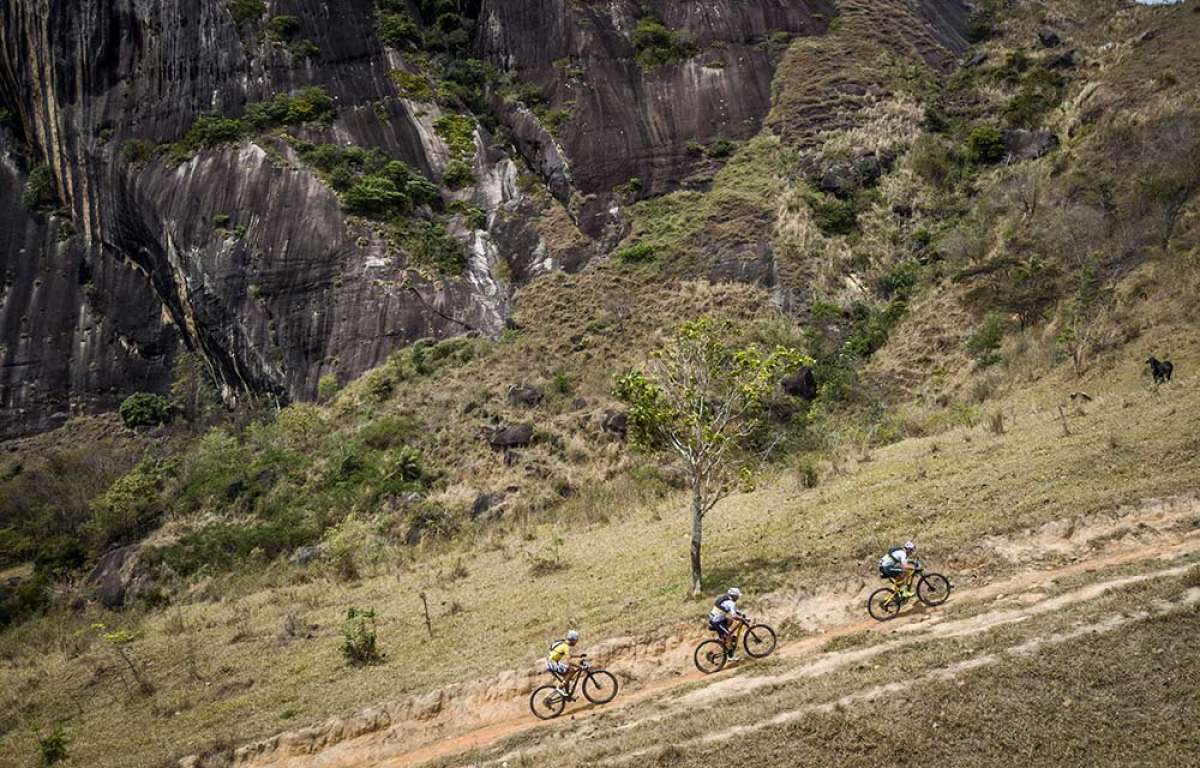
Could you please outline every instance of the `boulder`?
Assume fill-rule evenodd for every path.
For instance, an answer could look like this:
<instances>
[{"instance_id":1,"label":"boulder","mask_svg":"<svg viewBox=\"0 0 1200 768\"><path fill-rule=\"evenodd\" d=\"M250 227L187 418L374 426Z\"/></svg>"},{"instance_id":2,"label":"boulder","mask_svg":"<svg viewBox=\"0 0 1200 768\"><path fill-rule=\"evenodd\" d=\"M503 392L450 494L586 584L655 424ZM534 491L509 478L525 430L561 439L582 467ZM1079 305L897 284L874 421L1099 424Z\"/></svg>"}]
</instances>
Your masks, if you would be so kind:
<instances>
[{"instance_id":1,"label":"boulder","mask_svg":"<svg viewBox=\"0 0 1200 768\"><path fill-rule=\"evenodd\" d=\"M114 610L123 606L132 581L132 571L140 544L132 544L111 551L102 557L87 577L85 583L93 588L93 596L108 609Z\"/></svg>"},{"instance_id":2,"label":"boulder","mask_svg":"<svg viewBox=\"0 0 1200 768\"><path fill-rule=\"evenodd\" d=\"M306 566L320 558L326 548L321 544L314 545L302 546L293 551L289 559L293 563L302 566Z\"/></svg>"},{"instance_id":3,"label":"boulder","mask_svg":"<svg viewBox=\"0 0 1200 768\"><path fill-rule=\"evenodd\" d=\"M628 415L626 411L612 410L607 410L604 414L602 422L602 427L604 431L621 437L622 439L626 437L628 430Z\"/></svg>"},{"instance_id":4,"label":"boulder","mask_svg":"<svg viewBox=\"0 0 1200 768\"><path fill-rule=\"evenodd\" d=\"M503 492L480 493L474 501L470 510L470 517L473 521L481 519L495 520L502 516L503 511L502 506L507 494Z\"/></svg>"},{"instance_id":5,"label":"boulder","mask_svg":"<svg viewBox=\"0 0 1200 768\"><path fill-rule=\"evenodd\" d=\"M1075 50L1069 50L1064 52L1049 56L1045 59L1044 64L1048 69L1054 70L1069 69L1075 66Z\"/></svg>"},{"instance_id":6,"label":"boulder","mask_svg":"<svg viewBox=\"0 0 1200 768\"><path fill-rule=\"evenodd\" d=\"M786 394L808 400L814 399L818 393L818 387L815 377L810 369L806 367L782 379L781 386Z\"/></svg>"},{"instance_id":7,"label":"boulder","mask_svg":"<svg viewBox=\"0 0 1200 768\"><path fill-rule=\"evenodd\" d=\"M821 191L839 196L851 193L858 186L858 180L853 166L849 163L841 162L828 167L823 173L819 185Z\"/></svg>"},{"instance_id":8,"label":"boulder","mask_svg":"<svg viewBox=\"0 0 1200 768\"><path fill-rule=\"evenodd\" d=\"M854 164L854 169L860 183L866 185L870 185L878 181L882 174L882 166L878 158L872 153L863 155L856 160Z\"/></svg>"},{"instance_id":9,"label":"boulder","mask_svg":"<svg viewBox=\"0 0 1200 768\"><path fill-rule=\"evenodd\" d=\"M1042 26L1038 31L1038 36L1039 40L1043 46L1049 48L1054 47L1060 44L1061 40L1057 32L1052 27L1046 26Z\"/></svg>"},{"instance_id":10,"label":"boulder","mask_svg":"<svg viewBox=\"0 0 1200 768\"><path fill-rule=\"evenodd\" d=\"M711 283L740 283L768 288L773 288L776 283L775 260L773 250L769 244L760 244L735 252L728 252L721 255L710 270L708 277Z\"/></svg>"},{"instance_id":11,"label":"boulder","mask_svg":"<svg viewBox=\"0 0 1200 768\"><path fill-rule=\"evenodd\" d=\"M496 430L489 439L491 447L498 450L508 450L513 448L526 447L533 442L534 429L531 424L518 424Z\"/></svg>"},{"instance_id":12,"label":"boulder","mask_svg":"<svg viewBox=\"0 0 1200 768\"><path fill-rule=\"evenodd\" d=\"M533 407L539 404L544 398L544 394L542 390L536 387L523 385L514 385L509 388L507 395L510 404L516 406Z\"/></svg>"},{"instance_id":13,"label":"boulder","mask_svg":"<svg viewBox=\"0 0 1200 768\"><path fill-rule=\"evenodd\" d=\"M1059 146L1059 139L1054 133L1045 131L1030 131L1022 129L1011 129L1003 132L1002 138L1008 162L1018 162L1040 158Z\"/></svg>"}]
</instances>

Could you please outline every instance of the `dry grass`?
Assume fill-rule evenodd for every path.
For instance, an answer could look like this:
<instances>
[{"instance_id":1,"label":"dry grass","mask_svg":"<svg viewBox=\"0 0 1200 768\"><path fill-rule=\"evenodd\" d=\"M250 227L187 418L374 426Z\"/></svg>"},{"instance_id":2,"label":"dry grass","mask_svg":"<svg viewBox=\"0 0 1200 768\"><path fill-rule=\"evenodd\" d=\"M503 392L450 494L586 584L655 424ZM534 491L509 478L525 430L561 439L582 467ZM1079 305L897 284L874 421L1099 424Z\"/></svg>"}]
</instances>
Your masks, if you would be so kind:
<instances>
[{"instance_id":1,"label":"dry grass","mask_svg":"<svg viewBox=\"0 0 1200 768\"><path fill-rule=\"evenodd\" d=\"M103 612L36 621L4 636L0 686L19 726L0 737L4 753L29 755L32 728L63 720L73 743L98 765L149 766L167 755L187 751L218 736L238 742L372 703L532 662L548 638L568 624L582 627L586 641L692 620L704 607L687 598L685 500L672 494L658 502L622 494L619 485L601 500L571 499L560 524L534 524L510 534L494 533L463 544L404 551L400 559L380 562L361 582L342 583L278 562L262 575L201 580L172 612L121 617L144 635L128 647L156 688L154 696L127 698L105 649L86 637L89 622L115 620ZM865 572L881 543L916 532L939 551L955 551L978 537L1194 488L1200 478L1200 393L1186 374L1170 390L1151 391L1137 374L1137 350L1130 349L1099 387L1087 416L1074 419L1074 436L1063 439L1051 414L1062 384L1054 376L1005 404L1015 416L1004 436L961 427L932 438L913 439L875 450L870 463L849 466L814 489L800 491L790 476L723 503L712 515L707 530L707 582L715 590L735 578L751 596L841 573ZM347 669L340 656L337 629L348 606L376 608L384 663L367 671ZM513 558L557 537L564 539L557 554L569 567L533 582ZM1192 331L1170 334L1182 372L1200 365L1200 353ZM289 615L300 612L311 629L308 637L278 639ZM414 604L422 590L430 599L435 638L430 642ZM1102 437L1122 433L1123 450L1111 451ZM445 653L450 637L454 646L487 652Z\"/></svg>"}]
</instances>

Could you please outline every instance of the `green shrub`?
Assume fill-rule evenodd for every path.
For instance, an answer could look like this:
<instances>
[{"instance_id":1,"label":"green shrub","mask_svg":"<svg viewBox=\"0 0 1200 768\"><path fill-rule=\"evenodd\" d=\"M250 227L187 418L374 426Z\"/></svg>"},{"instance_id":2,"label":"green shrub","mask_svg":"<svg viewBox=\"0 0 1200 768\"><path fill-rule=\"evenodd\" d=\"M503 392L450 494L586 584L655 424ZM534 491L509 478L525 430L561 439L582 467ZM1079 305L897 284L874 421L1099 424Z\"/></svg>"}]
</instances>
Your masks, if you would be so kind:
<instances>
[{"instance_id":1,"label":"green shrub","mask_svg":"<svg viewBox=\"0 0 1200 768\"><path fill-rule=\"evenodd\" d=\"M190 148L214 148L222 145L240 140L244 133L244 126L239 120L226 117L218 113L207 113L199 116L189 129L181 141L182 146Z\"/></svg>"},{"instance_id":2,"label":"green shrub","mask_svg":"<svg viewBox=\"0 0 1200 768\"><path fill-rule=\"evenodd\" d=\"M434 221L414 221L406 224L402 232L401 243L413 263L431 268L444 274L457 275L462 273L467 263L467 257L463 244L447 232L442 224Z\"/></svg>"},{"instance_id":3,"label":"green shrub","mask_svg":"<svg viewBox=\"0 0 1200 768\"><path fill-rule=\"evenodd\" d=\"M263 0L227 0L227 6L236 24L240 26L249 22L256 21L266 12L266 6Z\"/></svg>"},{"instance_id":4,"label":"green shrub","mask_svg":"<svg viewBox=\"0 0 1200 768\"><path fill-rule=\"evenodd\" d=\"M56 579L81 569L87 563L87 553L81 541L75 537L58 535L40 543L34 557L34 569L36 574Z\"/></svg>"},{"instance_id":5,"label":"green shrub","mask_svg":"<svg viewBox=\"0 0 1200 768\"><path fill-rule=\"evenodd\" d=\"M434 126L435 132L447 145L452 159L465 160L475 156L475 135L476 123L472 118L464 115L451 114L442 116L435 121Z\"/></svg>"},{"instance_id":6,"label":"green shrub","mask_svg":"<svg viewBox=\"0 0 1200 768\"><path fill-rule=\"evenodd\" d=\"M1005 321L999 313L993 312L986 316L981 324L967 341L967 351L978 360L981 365L989 365L999 361L998 351L1003 339L1005 328Z\"/></svg>"},{"instance_id":7,"label":"green shrub","mask_svg":"<svg viewBox=\"0 0 1200 768\"><path fill-rule=\"evenodd\" d=\"M401 446L417 434L418 428L415 420L410 417L399 415L390 415L368 423L359 430L359 440L370 449L377 450L385 450Z\"/></svg>"},{"instance_id":8,"label":"green shrub","mask_svg":"<svg viewBox=\"0 0 1200 768\"><path fill-rule=\"evenodd\" d=\"M431 101L433 97L433 90L427 78L418 73L410 73L400 69L394 69L390 71L389 76L396 85L399 92L403 97L419 101Z\"/></svg>"},{"instance_id":9,"label":"green shrub","mask_svg":"<svg viewBox=\"0 0 1200 768\"><path fill-rule=\"evenodd\" d=\"M328 373L321 376L318 381L318 400L323 403L328 403L337 393L341 386L338 377L335 373Z\"/></svg>"},{"instance_id":10,"label":"green shrub","mask_svg":"<svg viewBox=\"0 0 1200 768\"><path fill-rule=\"evenodd\" d=\"M827 197L820 197L813 200L811 204L814 222L822 232L828 236L842 236L851 234L857 227L858 211L853 201Z\"/></svg>"},{"instance_id":11,"label":"green shrub","mask_svg":"<svg viewBox=\"0 0 1200 768\"><path fill-rule=\"evenodd\" d=\"M143 553L149 567L165 566L182 576L189 576L203 571L220 572L243 566L245 561L255 555L270 560L317 541L321 537L318 530L297 516L255 524L218 523L187 533L169 545L147 547Z\"/></svg>"},{"instance_id":12,"label":"green shrub","mask_svg":"<svg viewBox=\"0 0 1200 768\"><path fill-rule=\"evenodd\" d=\"M323 88L316 86L310 86L299 89L287 100L288 108L286 118L286 124L295 124L309 122L329 125L335 116L335 112L333 99Z\"/></svg>"},{"instance_id":13,"label":"green shrub","mask_svg":"<svg viewBox=\"0 0 1200 768\"><path fill-rule=\"evenodd\" d=\"M149 530L158 519L163 511L160 495L165 472L158 463L145 458L137 466L119 478L107 489L89 504L93 517L89 525L91 538L97 550L102 550L113 544L130 542Z\"/></svg>"},{"instance_id":14,"label":"green shrub","mask_svg":"<svg viewBox=\"0 0 1200 768\"><path fill-rule=\"evenodd\" d=\"M635 60L644 68L649 69L662 65L682 61L696 54L697 48L678 33L670 29L657 19L652 17L645 17L638 22L631 36L631 41L636 49Z\"/></svg>"},{"instance_id":15,"label":"green shrub","mask_svg":"<svg viewBox=\"0 0 1200 768\"><path fill-rule=\"evenodd\" d=\"M36 577L14 584L0 583L0 629L17 624L46 610L51 605L51 594L44 578Z\"/></svg>"},{"instance_id":16,"label":"green shrub","mask_svg":"<svg viewBox=\"0 0 1200 768\"><path fill-rule=\"evenodd\" d=\"M304 58L313 57L319 55L321 49L317 44L308 39L299 39L291 42L288 47L289 52L294 56L300 58Z\"/></svg>"},{"instance_id":17,"label":"green shrub","mask_svg":"<svg viewBox=\"0 0 1200 768\"><path fill-rule=\"evenodd\" d=\"M153 156L156 150L155 144L145 139L135 138L124 142L119 151L119 156L128 164L132 166L139 166L149 161Z\"/></svg>"},{"instance_id":18,"label":"green shrub","mask_svg":"<svg viewBox=\"0 0 1200 768\"><path fill-rule=\"evenodd\" d=\"M163 424L170 420L173 409L169 399L155 393L137 392L124 399L119 407L119 414L124 424L130 428L135 428Z\"/></svg>"},{"instance_id":19,"label":"green shrub","mask_svg":"<svg viewBox=\"0 0 1200 768\"><path fill-rule=\"evenodd\" d=\"M1042 116L1061 102L1066 81L1061 75L1042 66L1038 66L1028 71L1022 79L1019 91L1006 103L1003 113L1008 124L1012 127L1035 128L1040 123Z\"/></svg>"},{"instance_id":20,"label":"green shrub","mask_svg":"<svg viewBox=\"0 0 1200 768\"><path fill-rule=\"evenodd\" d=\"M373 609L361 609L352 606L347 612L347 616L341 627L343 655L351 666L364 666L379 663L383 659L378 649L375 616Z\"/></svg>"},{"instance_id":21,"label":"green shrub","mask_svg":"<svg viewBox=\"0 0 1200 768\"><path fill-rule=\"evenodd\" d=\"M707 157L716 159L728 157L733 154L737 147L736 143L728 139L720 138L711 143L704 149L704 153Z\"/></svg>"},{"instance_id":22,"label":"green shrub","mask_svg":"<svg viewBox=\"0 0 1200 768\"><path fill-rule=\"evenodd\" d=\"M377 4L376 17L376 32L379 38L385 45L396 48L400 48L422 42L421 32L415 21L407 11L406 4L403 0L387 0Z\"/></svg>"},{"instance_id":23,"label":"green shrub","mask_svg":"<svg viewBox=\"0 0 1200 768\"><path fill-rule=\"evenodd\" d=\"M368 175L359 179L342 196L343 207L349 212L368 216L377 216L392 213L404 213L411 209L411 198L389 178L381 175Z\"/></svg>"},{"instance_id":24,"label":"green shrub","mask_svg":"<svg viewBox=\"0 0 1200 768\"><path fill-rule=\"evenodd\" d=\"M990 126L978 126L971 131L968 137L966 151L968 158L975 164L993 164L1001 160L1005 153L1004 145L1001 133L996 129Z\"/></svg>"},{"instance_id":25,"label":"green shrub","mask_svg":"<svg viewBox=\"0 0 1200 768\"><path fill-rule=\"evenodd\" d=\"M297 35L301 28L299 17L284 14L273 16L269 19L266 28L267 36L272 40L279 42L292 40Z\"/></svg>"},{"instance_id":26,"label":"green shrub","mask_svg":"<svg viewBox=\"0 0 1200 768\"><path fill-rule=\"evenodd\" d=\"M928 182L940 188L949 188L962 178L962 164L956 149L948 145L944 139L930 135L923 135L916 140L911 151L911 159L914 172Z\"/></svg>"},{"instance_id":27,"label":"green shrub","mask_svg":"<svg viewBox=\"0 0 1200 768\"><path fill-rule=\"evenodd\" d=\"M978 10L971 13L968 21L968 25L966 33L967 40L972 43L977 43L985 41L994 34L993 16L987 12Z\"/></svg>"},{"instance_id":28,"label":"green shrub","mask_svg":"<svg viewBox=\"0 0 1200 768\"><path fill-rule=\"evenodd\" d=\"M22 201L26 208L36 211L45 211L55 208L59 203L56 188L56 182L52 171L48 165L43 164L34 167L30 172L22 196Z\"/></svg>"},{"instance_id":29,"label":"green shrub","mask_svg":"<svg viewBox=\"0 0 1200 768\"><path fill-rule=\"evenodd\" d=\"M37 738L43 766L52 766L66 759L68 755L66 736L60 728L46 736Z\"/></svg>"},{"instance_id":30,"label":"green shrub","mask_svg":"<svg viewBox=\"0 0 1200 768\"><path fill-rule=\"evenodd\" d=\"M476 180L472 166L463 160L454 159L447 164L443 174L443 183L451 189L460 189L474 184Z\"/></svg>"},{"instance_id":31,"label":"green shrub","mask_svg":"<svg viewBox=\"0 0 1200 768\"><path fill-rule=\"evenodd\" d=\"M646 243L636 243L617 251L614 257L619 263L627 265L634 265L650 263L656 259L657 249L652 244Z\"/></svg>"},{"instance_id":32,"label":"green shrub","mask_svg":"<svg viewBox=\"0 0 1200 768\"><path fill-rule=\"evenodd\" d=\"M894 298L906 299L910 298L920 276L920 264L914 261L905 261L896 265L878 280L877 289L882 296L889 299Z\"/></svg>"}]
</instances>

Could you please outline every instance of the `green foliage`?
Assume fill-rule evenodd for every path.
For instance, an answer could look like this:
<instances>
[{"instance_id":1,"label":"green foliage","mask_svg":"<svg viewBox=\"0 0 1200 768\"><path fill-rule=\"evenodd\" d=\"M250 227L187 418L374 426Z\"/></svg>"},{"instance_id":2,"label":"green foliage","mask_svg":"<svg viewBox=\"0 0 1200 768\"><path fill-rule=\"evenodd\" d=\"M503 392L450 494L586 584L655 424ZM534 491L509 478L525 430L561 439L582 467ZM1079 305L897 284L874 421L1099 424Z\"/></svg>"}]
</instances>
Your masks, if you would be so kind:
<instances>
[{"instance_id":1,"label":"green foliage","mask_svg":"<svg viewBox=\"0 0 1200 768\"><path fill-rule=\"evenodd\" d=\"M217 523L186 533L170 544L147 547L142 555L149 567L165 566L181 576L189 576L197 573L226 571L241 566L254 557L270 560L317 541L321 536L317 529L297 516L291 516L278 520L251 524Z\"/></svg>"},{"instance_id":2,"label":"green foliage","mask_svg":"<svg viewBox=\"0 0 1200 768\"><path fill-rule=\"evenodd\" d=\"M400 69L394 69L389 72L389 76L396 85L399 92L403 97L414 100L427 102L433 99L433 90L427 78L420 73L410 73Z\"/></svg>"},{"instance_id":3,"label":"green foliage","mask_svg":"<svg viewBox=\"0 0 1200 768\"><path fill-rule=\"evenodd\" d=\"M989 312L980 325L968 340L967 345L968 352L979 361L980 366L990 365L1001 360L998 354L1003 338L1006 325L1003 317L998 312Z\"/></svg>"},{"instance_id":4,"label":"green foliage","mask_svg":"<svg viewBox=\"0 0 1200 768\"><path fill-rule=\"evenodd\" d=\"M1010 127L1035 128L1041 121L1042 116L1061 102L1067 81L1058 73L1041 66L1037 66L1029 70L1022 78L1020 88L1005 105L1003 113Z\"/></svg>"},{"instance_id":5,"label":"green foliage","mask_svg":"<svg viewBox=\"0 0 1200 768\"><path fill-rule=\"evenodd\" d=\"M359 440L367 447L376 450L386 450L402 446L417 434L417 424L411 417L395 415L380 418L363 426L359 432Z\"/></svg>"},{"instance_id":6,"label":"green foliage","mask_svg":"<svg viewBox=\"0 0 1200 768\"><path fill-rule=\"evenodd\" d=\"M698 52L698 48L679 33L666 27L661 21L652 17L644 17L638 22L631 36L631 40L636 50L635 58L639 65L646 69L686 60Z\"/></svg>"},{"instance_id":7,"label":"green foliage","mask_svg":"<svg viewBox=\"0 0 1200 768\"><path fill-rule=\"evenodd\" d=\"M288 44L288 51L294 56L300 58L305 58L317 56L320 52L320 47L309 39L297 39Z\"/></svg>"},{"instance_id":8,"label":"green foliage","mask_svg":"<svg viewBox=\"0 0 1200 768\"><path fill-rule=\"evenodd\" d=\"M102 550L113 544L128 543L149 530L157 521L164 510L160 498L166 469L157 462L146 458L130 471L116 480L111 486L93 500L90 505L93 517L89 527L95 550Z\"/></svg>"},{"instance_id":9,"label":"green foliage","mask_svg":"<svg viewBox=\"0 0 1200 768\"><path fill-rule=\"evenodd\" d=\"M963 177L963 163L958 151L940 136L921 135L914 144L910 154L914 173L936 187L946 189L957 183Z\"/></svg>"},{"instance_id":10,"label":"green foliage","mask_svg":"<svg viewBox=\"0 0 1200 768\"><path fill-rule=\"evenodd\" d=\"M360 578L359 563L364 558L374 558L378 553L378 545L373 536L369 525L352 511L344 520L327 530L323 538L324 556L332 567L336 576L345 581L351 581Z\"/></svg>"},{"instance_id":11,"label":"green foliage","mask_svg":"<svg viewBox=\"0 0 1200 768\"><path fill-rule=\"evenodd\" d=\"M58 579L81 569L87 563L87 552L80 540L71 536L56 535L44 540L39 545L34 557L34 569L36 574L49 578Z\"/></svg>"},{"instance_id":12,"label":"green foliage","mask_svg":"<svg viewBox=\"0 0 1200 768\"><path fill-rule=\"evenodd\" d=\"M331 372L323 375L319 378L317 392L319 401L323 403L329 403L340 389L341 385L337 375Z\"/></svg>"},{"instance_id":13,"label":"green foliage","mask_svg":"<svg viewBox=\"0 0 1200 768\"><path fill-rule=\"evenodd\" d=\"M226 0L227 6L236 24L239 26L259 20L266 11L266 6L263 0Z\"/></svg>"},{"instance_id":14,"label":"green foliage","mask_svg":"<svg viewBox=\"0 0 1200 768\"><path fill-rule=\"evenodd\" d=\"M434 124L435 133L447 144L452 159L467 160L475 155L475 134L476 124L472 118L464 115L451 114L444 115L436 120Z\"/></svg>"},{"instance_id":15,"label":"green foliage","mask_svg":"<svg viewBox=\"0 0 1200 768\"><path fill-rule=\"evenodd\" d=\"M451 189L460 189L474 184L476 180L472 166L468 163L460 159L452 159L446 166L443 173L443 183Z\"/></svg>"},{"instance_id":16,"label":"green foliage","mask_svg":"<svg viewBox=\"0 0 1200 768\"><path fill-rule=\"evenodd\" d=\"M990 126L978 126L971 131L967 138L966 151L967 156L974 164L989 165L998 162L1004 157L1004 145L1001 133L996 129Z\"/></svg>"},{"instance_id":17,"label":"green foliage","mask_svg":"<svg viewBox=\"0 0 1200 768\"><path fill-rule=\"evenodd\" d=\"M715 159L724 158L733 154L737 147L736 142L723 138L719 138L705 147L704 153L707 157Z\"/></svg>"},{"instance_id":18,"label":"green foliage","mask_svg":"<svg viewBox=\"0 0 1200 768\"><path fill-rule=\"evenodd\" d=\"M401 245L408 254L414 264L425 266L442 273L453 275L461 274L467 263L467 256L463 244L448 233L440 222L432 221L412 221L405 223L401 229Z\"/></svg>"},{"instance_id":19,"label":"green foliage","mask_svg":"<svg viewBox=\"0 0 1200 768\"><path fill-rule=\"evenodd\" d=\"M375 664L382 661L382 656L378 649L375 616L373 609L360 609L352 606L347 612L347 616L341 627L343 655L349 664L357 667Z\"/></svg>"},{"instance_id":20,"label":"green foliage","mask_svg":"<svg viewBox=\"0 0 1200 768\"><path fill-rule=\"evenodd\" d=\"M268 21L266 27L267 36L274 41L281 42L293 40L302 28L299 18L293 15L284 14L272 16Z\"/></svg>"},{"instance_id":21,"label":"green foliage","mask_svg":"<svg viewBox=\"0 0 1200 768\"><path fill-rule=\"evenodd\" d=\"M1061 272L1054 264L1046 260L1033 258L1026 260L1002 259L973 268L959 276L959 280L971 279L975 282L966 295L966 302L978 312L985 313L994 310L1007 315L1017 315L1023 329L1040 321L1061 295Z\"/></svg>"},{"instance_id":22,"label":"green foliage","mask_svg":"<svg viewBox=\"0 0 1200 768\"><path fill-rule=\"evenodd\" d=\"M124 399L119 407L119 414L124 424L130 428L158 425L168 422L171 418L173 409L169 399L153 393L137 392Z\"/></svg>"},{"instance_id":23,"label":"green foliage","mask_svg":"<svg viewBox=\"0 0 1200 768\"><path fill-rule=\"evenodd\" d=\"M54 175L48 164L36 165L30 172L22 196L22 201L26 208L35 211L48 211L58 206L59 202Z\"/></svg>"},{"instance_id":24,"label":"green foliage","mask_svg":"<svg viewBox=\"0 0 1200 768\"><path fill-rule=\"evenodd\" d=\"M895 298L905 300L910 298L917 284L920 274L920 264L915 261L905 261L893 266L891 270L882 276L877 283L877 289L884 298L891 299Z\"/></svg>"},{"instance_id":25,"label":"green foliage","mask_svg":"<svg viewBox=\"0 0 1200 768\"><path fill-rule=\"evenodd\" d=\"M459 215L463 217L465 223L472 229L484 229L487 225L487 212L481 207L475 204L457 200L451 202L446 209L448 213Z\"/></svg>"},{"instance_id":26,"label":"green foliage","mask_svg":"<svg viewBox=\"0 0 1200 768\"><path fill-rule=\"evenodd\" d=\"M387 0L377 3L376 18L376 31L379 38L385 45L396 48L401 48L421 42L421 35L419 27L409 13L403 0Z\"/></svg>"},{"instance_id":27,"label":"green foliage","mask_svg":"<svg viewBox=\"0 0 1200 768\"><path fill-rule=\"evenodd\" d=\"M52 604L48 585L44 578L36 577L11 584L0 583L0 629L17 624L46 610Z\"/></svg>"},{"instance_id":28,"label":"green foliage","mask_svg":"<svg viewBox=\"0 0 1200 768\"><path fill-rule=\"evenodd\" d=\"M135 167L142 165L150 160L155 153L156 147L153 143L145 139L135 138L124 142L119 151L119 156L128 164Z\"/></svg>"},{"instance_id":29,"label":"green foliage","mask_svg":"<svg viewBox=\"0 0 1200 768\"><path fill-rule=\"evenodd\" d=\"M226 117L218 113L210 113L199 116L182 138L172 146L170 152L172 159L178 162L184 160L202 148L213 148L238 141L255 132L278 127L308 123L330 125L336 115L332 97L320 86L308 86L297 90L292 94L278 94L268 101L249 103L241 119Z\"/></svg>"},{"instance_id":30,"label":"green foliage","mask_svg":"<svg viewBox=\"0 0 1200 768\"><path fill-rule=\"evenodd\" d=\"M969 18L966 34L967 40L972 43L979 43L984 41L991 37L994 33L994 22L992 14L987 11L977 9L972 12Z\"/></svg>"},{"instance_id":31,"label":"green foliage","mask_svg":"<svg viewBox=\"0 0 1200 768\"><path fill-rule=\"evenodd\" d=\"M60 728L43 737L39 735L38 742L42 765L47 766L55 765L67 759L68 755L66 736Z\"/></svg>"},{"instance_id":32,"label":"green foliage","mask_svg":"<svg viewBox=\"0 0 1200 768\"><path fill-rule=\"evenodd\" d=\"M368 175L358 179L351 188L342 194L342 204L348 212L369 216L381 216L391 213L404 213L410 210L412 202L408 195L389 178L381 175Z\"/></svg>"},{"instance_id":33,"label":"green foliage","mask_svg":"<svg viewBox=\"0 0 1200 768\"><path fill-rule=\"evenodd\" d=\"M851 234L857 227L858 210L853 200L843 200L828 196L813 196L810 200L814 222L822 232L828 236L843 236Z\"/></svg>"},{"instance_id":34,"label":"green foliage","mask_svg":"<svg viewBox=\"0 0 1200 768\"><path fill-rule=\"evenodd\" d=\"M619 250L615 253L614 257L617 262L627 265L637 265L650 263L654 261L656 257L657 249L652 245L648 243L636 243Z\"/></svg>"}]
</instances>

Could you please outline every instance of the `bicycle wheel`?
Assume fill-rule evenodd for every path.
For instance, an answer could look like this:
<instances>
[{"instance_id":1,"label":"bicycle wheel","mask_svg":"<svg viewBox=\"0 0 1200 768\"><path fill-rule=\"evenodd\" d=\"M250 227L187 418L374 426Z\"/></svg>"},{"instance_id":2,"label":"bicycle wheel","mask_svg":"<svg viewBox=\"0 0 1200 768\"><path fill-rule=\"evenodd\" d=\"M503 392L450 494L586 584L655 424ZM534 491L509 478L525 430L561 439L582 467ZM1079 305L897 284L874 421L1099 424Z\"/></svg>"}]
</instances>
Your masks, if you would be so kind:
<instances>
[{"instance_id":1,"label":"bicycle wheel","mask_svg":"<svg viewBox=\"0 0 1200 768\"><path fill-rule=\"evenodd\" d=\"M707 674L719 671L725 666L727 659L725 647L722 641L715 639L710 639L699 644L694 653L694 663L699 670Z\"/></svg>"},{"instance_id":2,"label":"bicycle wheel","mask_svg":"<svg viewBox=\"0 0 1200 768\"><path fill-rule=\"evenodd\" d=\"M777 639L775 630L767 624L753 624L744 632L743 643L747 655L753 658L762 658L771 654L776 647Z\"/></svg>"},{"instance_id":3,"label":"bicycle wheel","mask_svg":"<svg viewBox=\"0 0 1200 768\"><path fill-rule=\"evenodd\" d=\"M916 593L921 602L928 606L932 607L940 605L946 601L950 595L951 587L949 580L943 575L936 573L926 573L918 582Z\"/></svg>"},{"instance_id":4,"label":"bicycle wheel","mask_svg":"<svg viewBox=\"0 0 1200 768\"><path fill-rule=\"evenodd\" d=\"M561 714L567 701L556 689L554 685L545 685L538 688L530 695L530 708L534 715L540 719L546 720L551 719Z\"/></svg>"},{"instance_id":5,"label":"bicycle wheel","mask_svg":"<svg viewBox=\"0 0 1200 768\"><path fill-rule=\"evenodd\" d=\"M881 588L872 593L868 600L868 611L871 616L878 621L886 621L896 617L900 607L900 601L896 593L891 588Z\"/></svg>"},{"instance_id":6,"label":"bicycle wheel","mask_svg":"<svg viewBox=\"0 0 1200 768\"><path fill-rule=\"evenodd\" d=\"M590 702L597 705L608 703L618 694L618 682L616 677L611 673L605 670L592 670L582 682L582 692L585 698Z\"/></svg>"}]
</instances>

